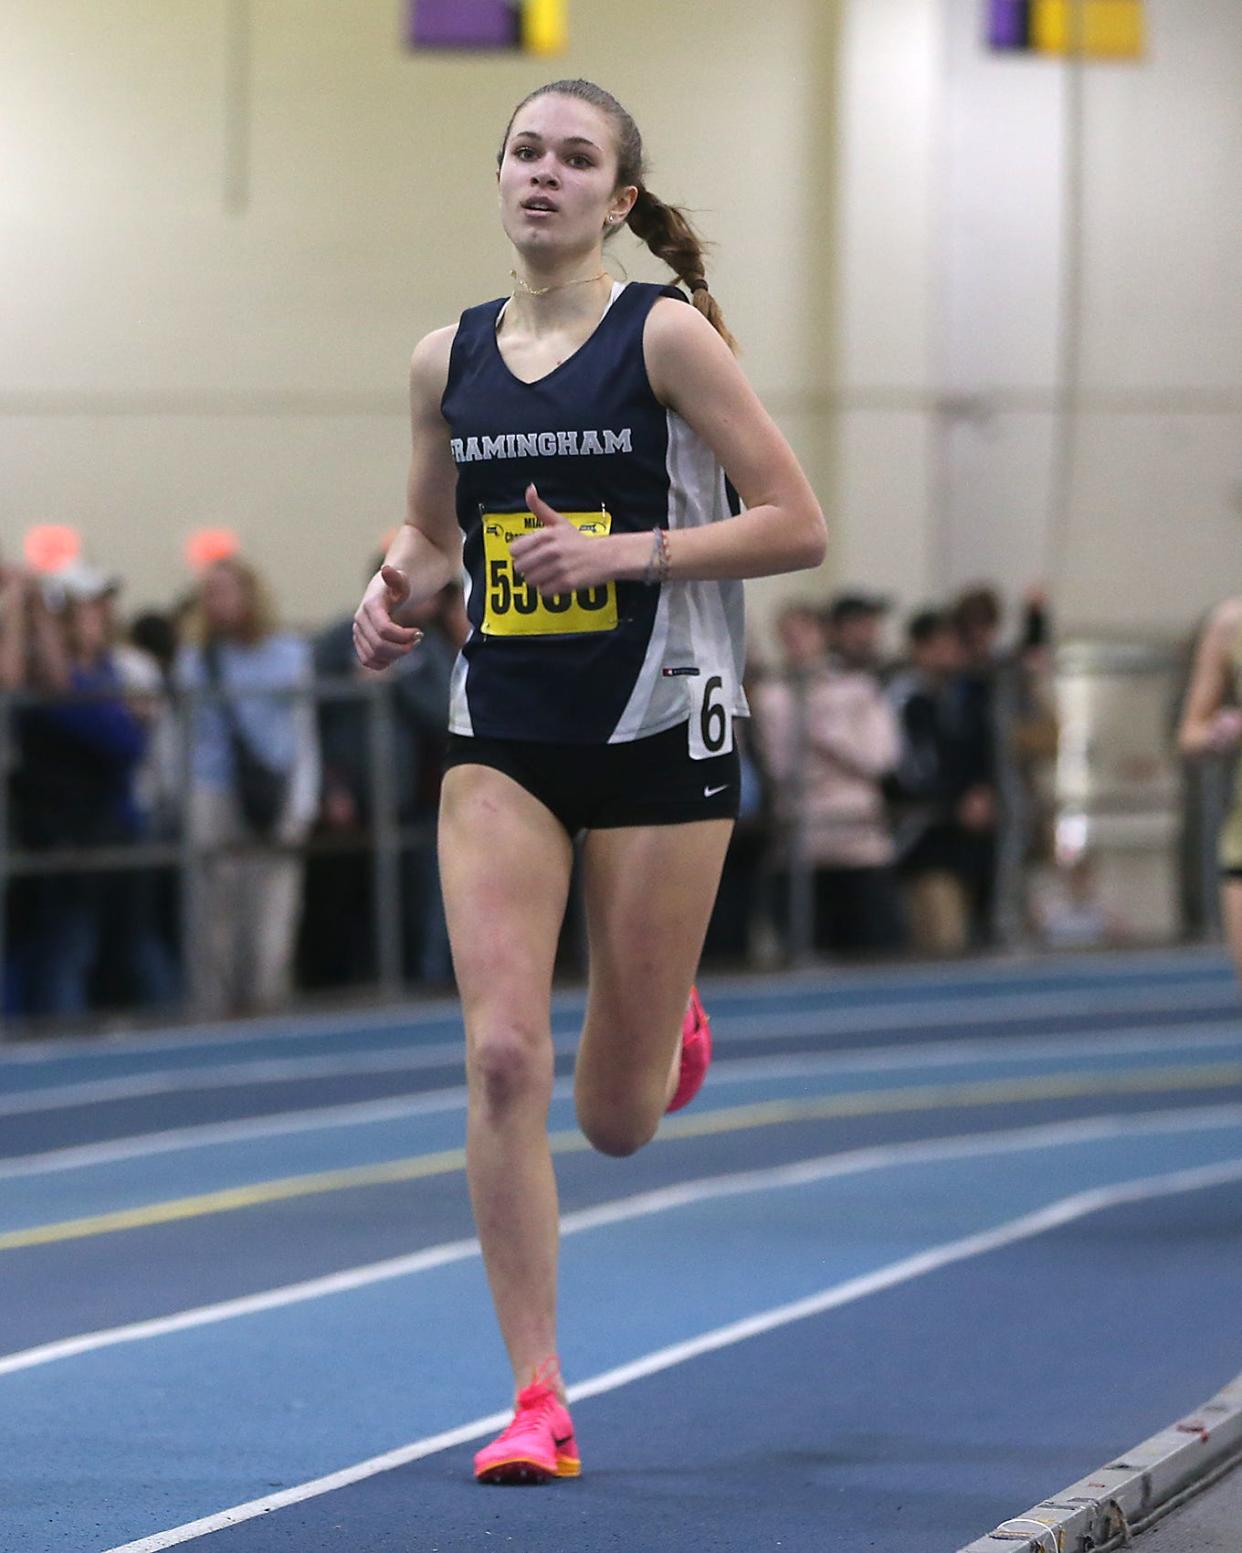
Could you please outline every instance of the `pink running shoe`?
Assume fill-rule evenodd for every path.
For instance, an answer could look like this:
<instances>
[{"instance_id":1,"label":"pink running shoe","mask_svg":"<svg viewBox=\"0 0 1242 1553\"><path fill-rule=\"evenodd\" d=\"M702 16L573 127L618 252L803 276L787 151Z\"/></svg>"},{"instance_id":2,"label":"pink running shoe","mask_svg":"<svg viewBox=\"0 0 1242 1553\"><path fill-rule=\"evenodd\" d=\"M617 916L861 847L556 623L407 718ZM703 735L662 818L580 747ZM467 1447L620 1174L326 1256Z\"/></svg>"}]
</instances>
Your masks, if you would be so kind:
<instances>
[{"instance_id":1,"label":"pink running shoe","mask_svg":"<svg viewBox=\"0 0 1242 1553\"><path fill-rule=\"evenodd\" d=\"M478 1452L474 1459L475 1478L481 1483L512 1485L542 1484L557 1478L578 1477L581 1463L569 1413L558 1397L554 1388L537 1376L533 1383L518 1394L514 1419L493 1442Z\"/></svg>"},{"instance_id":2,"label":"pink running shoe","mask_svg":"<svg viewBox=\"0 0 1242 1553\"><path fill-rule=\"evenodd\" d=\"M672 1113L686 1106L695 1097L702 1085L712 1059L712 1043L709 1019L700 1000L696 987L692 986L689 1002L683 1024L679 1082L673 1096L666 1109L666 1113Z\"/></svg>"}]
</instances>

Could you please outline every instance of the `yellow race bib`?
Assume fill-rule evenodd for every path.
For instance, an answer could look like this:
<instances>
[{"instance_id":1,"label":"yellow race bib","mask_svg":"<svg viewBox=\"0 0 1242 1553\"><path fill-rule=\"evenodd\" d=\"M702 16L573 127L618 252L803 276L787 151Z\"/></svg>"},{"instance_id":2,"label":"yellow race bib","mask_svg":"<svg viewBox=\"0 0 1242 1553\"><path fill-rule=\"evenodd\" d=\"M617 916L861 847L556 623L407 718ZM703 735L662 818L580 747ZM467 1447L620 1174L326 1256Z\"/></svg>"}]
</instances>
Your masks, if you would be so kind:
<instances>
[{"instance_id":1,"label":"yellow race bib","mask_svg":"<svg viewBox=\"0 0 1242 1553\"><path fill-rule=\"evenodd\" d=\"M532 513L483 513L481 517L483 529L486 590L483 624L484 634L502 636L553 636L615 630L618 620L615 581L566 593L544 595L515 573L509 551L510 542L542 527ZM608 535L612 516L602 508L593 512L563 514L584 534Z\"/></svg>"}]
</instances>

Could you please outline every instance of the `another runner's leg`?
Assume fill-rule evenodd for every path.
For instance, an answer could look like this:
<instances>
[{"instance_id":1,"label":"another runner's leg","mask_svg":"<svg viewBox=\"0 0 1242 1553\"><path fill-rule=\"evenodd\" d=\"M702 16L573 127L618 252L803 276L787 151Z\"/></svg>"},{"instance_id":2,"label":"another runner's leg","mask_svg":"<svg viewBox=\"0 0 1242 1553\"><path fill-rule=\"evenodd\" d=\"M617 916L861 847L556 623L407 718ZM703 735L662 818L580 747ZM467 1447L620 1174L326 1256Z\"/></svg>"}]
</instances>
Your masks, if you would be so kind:
<instances>
[{"instance_id":1,"label":"another runner's leg","mask_svg":"<svg viewBox=\"0 0 1242 1553\"><path fill-rule=\"evenodd\" d=\"M1227 877L1222 881L1221 900L1223 921L1230 950L1238 975L1242 978L1242 878Z\"/></svg>"}]
</instances>

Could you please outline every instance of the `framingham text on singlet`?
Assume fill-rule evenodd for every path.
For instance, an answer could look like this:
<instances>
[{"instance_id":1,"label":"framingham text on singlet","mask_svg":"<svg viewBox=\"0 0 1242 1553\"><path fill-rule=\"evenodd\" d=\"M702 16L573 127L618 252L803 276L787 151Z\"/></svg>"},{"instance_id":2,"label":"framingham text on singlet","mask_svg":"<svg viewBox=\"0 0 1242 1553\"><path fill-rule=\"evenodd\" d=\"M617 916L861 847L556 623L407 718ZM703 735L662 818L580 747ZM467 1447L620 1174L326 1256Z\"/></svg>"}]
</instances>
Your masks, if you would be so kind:
<instances>
[{"instance_id":1,"label":"framingham text on singlet","mask_svg":"<svg viewBox=\"0 0 1242 1553\"><path fill-rule=\"evenodd\" d=\"M633 452L631 427L618 429L545 431L450 439L451 454L457 463L519 458L606 455Z\"/></svg>"}]
</instances>

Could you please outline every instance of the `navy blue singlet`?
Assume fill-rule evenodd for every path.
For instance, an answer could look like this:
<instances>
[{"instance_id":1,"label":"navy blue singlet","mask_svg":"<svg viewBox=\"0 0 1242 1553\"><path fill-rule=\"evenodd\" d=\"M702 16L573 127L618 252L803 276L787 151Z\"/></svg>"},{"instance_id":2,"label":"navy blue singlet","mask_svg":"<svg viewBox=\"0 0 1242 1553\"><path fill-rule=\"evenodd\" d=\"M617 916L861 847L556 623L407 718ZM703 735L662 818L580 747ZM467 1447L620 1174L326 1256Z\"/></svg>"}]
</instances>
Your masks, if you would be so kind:
<instances>
[{"instance_id":1,"label":"navy blue singlet","mask_svg":"<svg viewBox=\"0 0 1242 1553\"><path fill-rule=\"evenodd\" d=\"M649 310L660 296L685 297L672 286L617 282L602 321L581 347L543 378L527 384L510 372L498 348L497 326L505 301L496 299L464 311L455 336L442 406L458 471L457 514L463 533L470 635L455 667L450 725L456 734L557 742L627 742L688 722L691 753L703 759L732 746L732 717L747 712L741 688L744 628L741 582L680 582L656 586L625 580L561 595L542 596L517 576L508 557L509 541L539 524L526 509L524 489L533 480L544 500L589 533L673 530L715 521L737 510L736 498L712 452L684 421L657 401L646 375L641 336Z\"/></svg>"}]
</instances>

